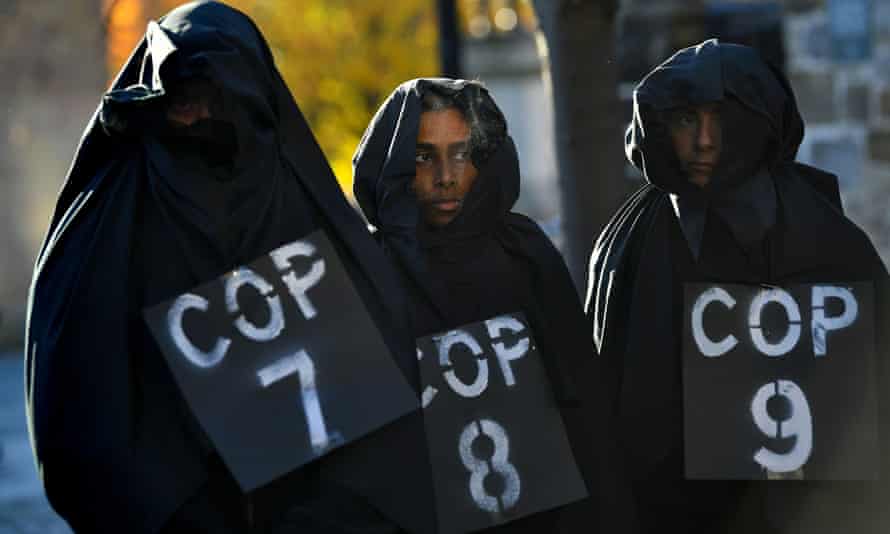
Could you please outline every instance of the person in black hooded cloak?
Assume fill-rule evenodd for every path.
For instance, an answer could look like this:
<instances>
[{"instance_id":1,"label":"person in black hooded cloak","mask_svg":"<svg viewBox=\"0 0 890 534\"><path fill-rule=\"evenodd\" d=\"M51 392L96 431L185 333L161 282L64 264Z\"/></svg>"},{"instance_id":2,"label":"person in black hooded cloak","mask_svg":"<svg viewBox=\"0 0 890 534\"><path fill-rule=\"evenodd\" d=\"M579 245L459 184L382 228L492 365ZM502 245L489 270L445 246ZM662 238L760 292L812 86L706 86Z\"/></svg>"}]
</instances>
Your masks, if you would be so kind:
<instances>
[{"instance_id":1,"label":"person in black hooded cloak","mask_svg":"<svg viewBox=\"0 0 890 534\"><path fill-rule=\"evenodd\" d=\"M420 414L411 415L245 496L189 411L158 348L142 318L142 309L176 296L317 229L325 229L403 373L416 389L413 340L392 268L342 194L321 151L274 64L269 47L250 18L217 2L196 2L179 7L150 26L88 124L64 184L36 265L29 299L26 353L26 394L29 429L36 461L51 505L77 532L372 532L423 531L433 508Z\"/></svg>"},{"instance_id":2,"label":"person in black hooded cloak","mask_svg":"<svg viewBox=\"0 0 890 534\"><path fill-rule=\"evenodd\" d=\"M682 374L683 283L710 282L778 286L800 283L874 281L877 295L876 326L886 324L886 269L866 235L843 215L836 176L794 161L805 129L787 78L751 48L711 40L679 51L644 77L634 92L634 115L626 135L626 155L648 182L622 206L600 234L591 257L585 308L600 356L616 378L619 433L644 532L885 532L887 524L877 517L878 488L874 483L684 481L684 426ZM886 344L878 338L879 391L887 389L881 350ZM887 407L884 390L879 399Z\"/></svg>"},{"instance_id":3,"label":"person in black hooded cloak","mask_svg":"<svg viewBox=\"0 0 890 534\"><path fill-rule=\"evenodd\" d=\"M606 384L594 370L593 347L586 329L581 303L562 258L543 231L531 219L510 210L519 196L520 179L518 155L503 114L480 82L435 78L409 80L395 89L369 124L353 159L355 196L384 250L395 265L410 298L414 336L420 338L507 313L522 311L529 321L553 387L574 455L586 482L590 498L554 511L535 514L492 529L513 532L628 532L633 521L620 484L607 404Z\"/></svg>"}]
</instances>

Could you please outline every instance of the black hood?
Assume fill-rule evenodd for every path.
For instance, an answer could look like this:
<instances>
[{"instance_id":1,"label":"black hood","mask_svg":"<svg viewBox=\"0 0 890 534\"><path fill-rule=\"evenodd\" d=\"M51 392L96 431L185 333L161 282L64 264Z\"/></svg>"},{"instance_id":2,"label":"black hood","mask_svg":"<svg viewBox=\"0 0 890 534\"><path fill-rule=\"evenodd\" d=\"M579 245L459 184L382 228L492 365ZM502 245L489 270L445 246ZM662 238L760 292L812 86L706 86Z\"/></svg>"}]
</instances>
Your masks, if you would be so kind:
<instances>
[{"instance_id":1,"label":"black hood","mask_svg":"<svg viewBox=\"0 0 890 534\"><path fill-rule=\"evenodd\" d=\"M792 164L803 137L804 126L788 81L780 71L767 63L754 48L712 40L681 50L650 72L634 90L634 114L625 136L626 156L650 183L671 194L673 206L694 256L698 256L709 206L731 227L734 236L743 247L754 247L776 220L776 199L773 181L779 167ZM691 184L682 170L670 138L665 120L665 110L714 102L720 104L723 126L721 155L709 184L703 188Z\"/></svg>"},{"instance_id":2,"label":"black hood","mask_svg":"<svg viewBox=\"0 0 890 534\"><path fill-rule=\"evenodd\" d=\"M415 175L415 153L423 94L432 87L443 93L460 93L471 81L440 78L421 78L405 82L395 89L376 113L366 130L353 158L355 196L368 221L384 233L413 233L418 227L419 209L411 185ZM509 136L484 162L474 158L479 174L459 215L447 227L450 232L479 224L482 211L498 218L502 217L512 208L519 196L520 178L516 148ZM492 107L497 109L489 94L483 89L484 98L488 98Z\"/></svg>"},{"instance_id":3,"label":"black hood","mask_svg":"<svg viewBox=\"0 0 890 534\"><path fill-rule=\"evenodd\" d=\"M439 312L448 304L447 291L430 271L428 251L448 255L452 261L477 254L481 239L485 239L504 228L511 208L519 196L520 179L518 156L513 140L508 136L483 160L471 154L478 171L477 177L466 196L460 213L443 228L432 231L421 224L420 207L412 187L415 174L415 153L424 93L434 87L440 93L459 93L471 83L465 80L426 78L407 81L396 88L378 111L366 130L353 158L355 196L368 221L375 226L385 250L412 279ZM481 97L488 99L489 109L498 109L487 91L481 88Z\"/></svg>"},{"instance_id":4,"label":"black hood","mask_svg":"<svg viewBox=\"0 0 890 534\"><path fill-rule=\"evenodd\" d=\"M735 115L724 118L724 123L734 125L724 132L724 147L730 147L730 155L752 149L751 136L768 140L757 163L768 166L793 161L803 138L804 126L793 93L785 75L764 60L755 49L741 45L723 43L710 39L698 45L680 50L648 74L638 85L634 92L634 114L625 136L626 155L632 164L639 169L648 181L668 192L681 193L689 190L682 177L676 175L676 163L668 159L674 154L658 113L671 108L730 100L731 106L740 105L739 109L730 108L730 113L742 115L743 125L731 122ZM728 186L737 176L722 176L715 172L715 185L717 189ZM724 167L723 172L736 170Z\"/></svg>"},{"instance_id":5,"label":"black hood","mask_svg":"<svg viewBox=\"0 0 890 534\"><path fill-rule=\"evenodd\" d=\"M151 191L171 225L193 272L202 279L236 263L245 263L274 246L280 238L274 228L290 216L282 201L292 182L288 178L293 173L282 153L283 120L295 120L288 117L292 102L287 89L277 71L268 46L250 19L233 9L213 2L191 3L175 9L158 22L150 22L144 39L128 62L114 88L104 96L99 117L105 132L112 137L135 138L143 145ZM178 86L201 81L213 92L208 105L211 117L186 127L169 125L165 112ZM308 230L313 224L306 216L292 225Z\"/></svg>"}]
</instances>

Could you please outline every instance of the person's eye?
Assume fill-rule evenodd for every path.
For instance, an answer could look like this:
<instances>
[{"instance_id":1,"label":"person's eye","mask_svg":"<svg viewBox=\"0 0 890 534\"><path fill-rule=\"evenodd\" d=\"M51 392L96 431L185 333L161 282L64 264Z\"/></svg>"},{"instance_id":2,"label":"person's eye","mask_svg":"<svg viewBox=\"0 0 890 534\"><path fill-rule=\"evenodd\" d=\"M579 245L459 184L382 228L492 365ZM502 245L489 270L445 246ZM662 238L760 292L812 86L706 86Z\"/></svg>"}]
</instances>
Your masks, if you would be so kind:
<instances>
[{"instance_id":1,"label":"person's eye","mask_svg":"<svg viewBox=\"0 0 890 534\"><path fill-rule=\"evenodd\" d=\"M415 162L418 163L427 163L431 161L431 157L429 153L425 152L417 152L415 156Z\"/></svg>"},{"instance_id":2,"label":"person's eye","mask_svg":"<svg viewBox=\"0 0 890 534\"><path fill-rule=\"evenodd\" d=\"M461 151L457 151L454 155L454 159L458 161L465 161L469 159L470 155L469 151L467 150L459 150Z\"/></svg>"},{"instance_id":3,"label":"person's eye","mask_svg":"<svg viewBox=\"0 0 890 534\"><path fill-rule=\"evenodd\" d=\"M180 113L187 112L191 110L194 106L193 101L186 96L187 95L178 94L171 97L169 107L172 111Z\"/></svg>"},{"instance_id":4,"label":"person's eye","mask_svg":"<svg viewBox=\"0 0 890 534\"><path fill-rule=\"evenodd\" d=\"M695 124L697 119L695 115L692 113L687 112L683 112L678 116L677 121L679 125L686 127L691 126Z\"/></svg>"},{"instance_id":5,"label":"person's eye","mask_svg":"<svg viewBox=\"0 0 890 534\"><path fill-rule=\"evenodd\" d=\"M182 113L190 112L195 106L190 102L183 102L179 103L174 103L171 109L175 112Z\"/></svg>"}]
</instances>

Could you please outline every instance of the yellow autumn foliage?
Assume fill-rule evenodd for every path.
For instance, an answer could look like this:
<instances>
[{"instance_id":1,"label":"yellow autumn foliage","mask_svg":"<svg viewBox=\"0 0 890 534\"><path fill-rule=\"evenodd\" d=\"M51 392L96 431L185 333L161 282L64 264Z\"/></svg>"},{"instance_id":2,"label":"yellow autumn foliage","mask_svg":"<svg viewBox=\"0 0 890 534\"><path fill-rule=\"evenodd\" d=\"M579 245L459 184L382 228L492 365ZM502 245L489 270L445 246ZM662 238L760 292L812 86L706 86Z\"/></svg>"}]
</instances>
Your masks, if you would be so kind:
<instances>
[{"instance_id":1,"label":"yellow autumn foliage","mask_svg":"<svg viewBox=\"0 0 890 534\"><path fill-rule=\"evenodd\" d=\"M368 122L383 100L396 85L407 79L424 76L434 76L438 74L436 0L232 0L227 3L247 13L257 24L269 43L279 69L331 164L339 182L347 193L351 195L351 157ZM185 1L173 0L118 0L108 17L109 70L115 73L142 33L148 18L155 18ZM127 25L114 26L116 19L130 23L139 18L142 30L135 32ZM134 40L128 44L122 35Z\"/></svg>"}]
</instances>

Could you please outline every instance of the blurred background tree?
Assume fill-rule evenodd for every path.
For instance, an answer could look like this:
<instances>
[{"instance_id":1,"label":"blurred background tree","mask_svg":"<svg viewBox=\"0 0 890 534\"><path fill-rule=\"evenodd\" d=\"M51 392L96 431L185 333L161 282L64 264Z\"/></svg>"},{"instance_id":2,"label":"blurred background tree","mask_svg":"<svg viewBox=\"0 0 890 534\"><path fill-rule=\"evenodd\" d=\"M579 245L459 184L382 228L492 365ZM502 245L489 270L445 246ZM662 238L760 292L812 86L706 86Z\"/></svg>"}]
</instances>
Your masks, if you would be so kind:
<instances>
[{"instance_id":1,"label":"blurred background tree","mask_svg":"<svg viewBox=\"0 0 890 534\"><path fill-rule=\"evenodd\" d=\"M269 43L278 67L326 155L344 191L351 195L351 157L366 126L380 104L396 85L409 78L438 75L436 4L430 0L399 0L396 6L391 0L296 0L285 2L254 0L231 0L226 2L248 14L257 24ZM180 0L115 0L107 4L107 62L110 76L115 74L143 34L148 20L157 18L177 6L187 2Z\"/></svg>"}]
</instances>

